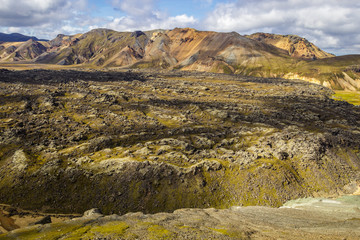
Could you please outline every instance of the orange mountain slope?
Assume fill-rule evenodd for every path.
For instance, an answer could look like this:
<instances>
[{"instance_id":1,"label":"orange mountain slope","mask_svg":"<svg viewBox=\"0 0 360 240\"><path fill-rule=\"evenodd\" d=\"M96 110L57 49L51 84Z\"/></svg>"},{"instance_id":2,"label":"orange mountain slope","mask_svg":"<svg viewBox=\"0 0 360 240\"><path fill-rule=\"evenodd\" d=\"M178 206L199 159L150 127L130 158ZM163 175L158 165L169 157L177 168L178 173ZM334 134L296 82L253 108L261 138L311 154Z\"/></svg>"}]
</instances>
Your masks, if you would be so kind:
<instances>
[{"instance_id":1,"label":"orange mountain slope","mask_svg":"<svg viewBox=\"0 0 360 240\"><path fill-rule=\"evenodd\" d=\"M360 66L360 55L336 57L323 51L305 39L294 35L281 35L258 33L248 36L243 36L235 32L223 33L208 31L200 31L189 28L176 28L172 30L161 30L126 32L119 32L107 29L95 29L87 33L68 36L60 34L54 39L48 42L37 42L33 40L23 43L0 43L0 62L4 63L11 62L19 62L64 65L70 65L94 68L151 68L189 70L248 75L262 77L278 77L303 79L335 89L352 90L359 90L360 80L359 72L354 70Z\"/></svg>"}]
</instances>

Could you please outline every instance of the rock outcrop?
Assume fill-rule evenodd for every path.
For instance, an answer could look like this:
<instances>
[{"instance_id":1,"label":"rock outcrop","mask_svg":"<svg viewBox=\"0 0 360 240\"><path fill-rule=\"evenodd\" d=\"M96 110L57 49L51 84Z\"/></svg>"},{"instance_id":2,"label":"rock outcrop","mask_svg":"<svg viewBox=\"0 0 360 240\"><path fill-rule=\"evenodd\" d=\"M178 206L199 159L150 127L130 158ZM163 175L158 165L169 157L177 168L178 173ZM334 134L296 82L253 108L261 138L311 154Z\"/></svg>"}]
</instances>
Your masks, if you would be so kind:
<instances>
[{"instance_id":1,"label":"rock outcrop","mask_svg":"<svg viewBox=\"0 0 360 240\"><path fill-rule=\"evenodd\" d=\"M320 49L312 43L307 40L307 39L300 37L296 35L283 35L264 33L256 33L247 36L248 38L269 44L279 48L287 51L290 56L297 58L305 59L309 59L313 60L318 59L334 57L335 55L326 52Z\"/></svg>"},{"instance_id":2,"label":"rock outcrop","mask_svg":"<svg viewBox=\"0 0 360 240\"><path fill-rule=\"evenodd\" d=\"M358 200L359 196L348 196L336 199L302 199L294 203L289 202L283 208L253 207L233 207L229 209L180 209L170 213L144 214L140 212L121 215L104 216L100 214L76 218L60 223L42 226L22 228L0 236L0 240L25 239L31 237L37 239L142 239L273 239L307 239L311 240L324 239L330 240L339 239L360 239L360 226L358 215L360 205Z\"/></svg>"}]
</instances>

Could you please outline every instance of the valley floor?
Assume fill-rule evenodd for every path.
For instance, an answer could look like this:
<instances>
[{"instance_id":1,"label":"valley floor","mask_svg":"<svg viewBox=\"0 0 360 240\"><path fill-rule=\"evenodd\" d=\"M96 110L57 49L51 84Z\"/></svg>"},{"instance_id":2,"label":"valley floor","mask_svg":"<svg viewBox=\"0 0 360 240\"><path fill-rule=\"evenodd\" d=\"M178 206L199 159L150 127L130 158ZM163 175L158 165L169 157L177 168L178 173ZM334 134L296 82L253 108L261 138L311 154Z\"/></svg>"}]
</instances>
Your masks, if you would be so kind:
<instances>
[{"instance_id":1,"label":"valley floor","mask_svg":"<svg viewBox=\"0 0 360 240\"><path fill-rule=\"evenodd\" d=\"M43 70L12 71L0 68L0 202L14 207L2 206L2 227L9 230L41 220L45 215L16 210L20 208L47 213L82 213L88 209L99 208L105 215L87 213L85 217L78 215L51 215L54 224L32 226L1 235L0 239L244 239L359 239L359 201L357 196L339 198L335 200L309 198L336 197L356 192L360 182L360 108L346 102L334 100L330 89L303 81L274 78L258 78L219 74L172 71L168 72ZM286 204L284 208L278 208L290 199L307 199Z\"/></svg>"}]
</instances>

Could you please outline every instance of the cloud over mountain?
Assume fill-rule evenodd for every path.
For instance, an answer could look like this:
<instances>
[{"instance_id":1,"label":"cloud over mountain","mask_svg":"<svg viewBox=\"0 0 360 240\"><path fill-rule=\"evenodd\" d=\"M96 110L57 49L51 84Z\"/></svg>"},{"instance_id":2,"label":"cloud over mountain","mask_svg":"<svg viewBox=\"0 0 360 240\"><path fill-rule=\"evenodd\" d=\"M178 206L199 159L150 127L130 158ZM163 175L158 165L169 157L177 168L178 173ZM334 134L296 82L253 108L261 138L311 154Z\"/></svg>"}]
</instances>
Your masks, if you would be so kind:
<instances>
[{"instance_id":1,"label":"cloud over mountain","mask_svg":"<svg viewBox=\"0 0 360 240\"><path fill-rule=\"evenodd\" d=\"M1 0L0 9L0 20L2 26L21 27L42 25L46 23L51 22L55 23L62 20L66 20L70 18L75 15L77 11L86 7L86 0L69 1L71 0L31 0L33 1L21 0L14 1L10 0Z\"/></svg>"},{"instance_id":2,"label":"cloud over mountain","mask_svg":"<svg viewBox=\"0 0 360 240\"><path fill-rule=\"evenodd\" d=\"M69 0L32 0L34 1L20 0L15 1L9 0L0 0L0 31L9 33L18 32L28 35L32 35L44 38L50 39L60 32L66 34L70 34L84 30L84 26L88 23L90 18L84 13L88 6L88 0L77 0L73 1Z\"/></svg>"},{"instance_id":3,"label":"cloud over mountain","mask_svg":"<svg viewBox=\"0 0 360 240\"><path fill-rule=\"evenodd\" d=\"M195 17L184 14L173 16L169 16L166 12L162 12L156 9L154 0L112 0L112 5L117 9L123 11L127 15L117 18L113 18L111 22L106 23L105 27L120 31L130 31L138 29L144 30L157 29L167 29L175 27L183 27L192 26L198 21Z\"/></svg>"},{"instance_id":4,"label":"cloud over mountain","mask_svg":"<svg viewBox=\"0 0 360 240\"><path fill-rule=\"evenodd\" d=\"M237 31L241 33L266 32L286 34L299 34L306 37L315 43L326 49L336 50L338 48L345 48L359 42L360 16L358 13L360 10L360 4L354 1L320 0L256 0L254 1L232 1L224 3L218 3L215 8L207 17L204 21L204 26L208 26L210 29L220 31ZM353 50L360 51L356 46Z\"/></svg>"},{"instance_id":5,"label":"cloud over mountain","mask_svg":"<svg viewBox=\"0 0 360 240\"><path fill-rule=\"evenodd\" d=\"M120 9L128 14L132 16L143 16L150 15L153 10L154 4L154 0L112 0L112 5L119 8Z\"/></svg>"},{"instance_id":6,"label":"cloud over mountain","mask_svg":"<svg viewBox=\"0 0 360 240\"><path fill-rule=\"evenodd\" d=\"M0 32L18 32L29 35L34 35L41 38L54 38L57 33L72 34L88 31L95 28L103 27L121 31L145 30L161 28L168 29L176 27L192 27L203 30L228 31L236 31L242 34L248 34L256 32L265 32L281 34L294 34L303 36L326 50L337 54L360 53L360 3L352 0L266 0L187 0L170 2L163 0L110 0L106 1L84 0L36 0L32 1L22 0L15 1L9 0L0 0Z\"/></svg>"}]
</instances>

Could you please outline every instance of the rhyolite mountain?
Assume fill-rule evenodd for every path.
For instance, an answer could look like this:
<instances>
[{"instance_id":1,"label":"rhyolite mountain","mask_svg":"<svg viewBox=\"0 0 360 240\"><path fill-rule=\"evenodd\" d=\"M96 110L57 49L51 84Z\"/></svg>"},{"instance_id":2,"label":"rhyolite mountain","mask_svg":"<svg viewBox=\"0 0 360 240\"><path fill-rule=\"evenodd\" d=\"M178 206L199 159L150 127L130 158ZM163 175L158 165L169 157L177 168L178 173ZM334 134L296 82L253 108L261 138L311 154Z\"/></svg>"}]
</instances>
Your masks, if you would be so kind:
<instances>
[{"instance_id":1,"label":"rhyolite mountain","mask_svg":"<svg viewBox=\"0 0 360 240\"><path fill-rule=\"evenodd\" d=\"M190 70L221 73L232 73L250 76L269 77L279 77L291 79L300 79L316 83L334 89L356 90L360 89L359 72L354 70L360 65L360 55L336 57L323 51L305 39L294 35L282 35L258 33L248 36L243 36L235 32L224 33L205 31L199 31L189 28L176 28L172 30L162 30L126 32L119 32L107 29L96 29L86 33L69 36L61 34L49 42L40 42L36 41L14 44L5 43L0 45L0 62L6 63L24 61L34 63L64 65L70 65L94 68L152 68Z\"/></svg>"},{"instance_id":2,"label":"rhyolite mountain","mask_svg":"<svg viewBox=\"0 0 360 240\"><path fill-rule=\"evenodd\" d=\"M275 46L288 52L290 56L297 58L310 59L320 59L325 58L334 57L335 55L325 52L306 39L295 35L283 35L264 33L256 33L245 37L255 40L259 41Z\"/></svg>"},{"instance_id":3,"label":"rhyolite mountain","mask_svg":"<svg viewBox=\"0 0 360 240\"><path fill-rule=\"evenodd\" d=\"M47 48L41 43L32 39L30 39L25 42L24 42L17 46L12 44L11 45L6 47L4 45L2 51L0 51L0 57L5 61L16 61L31 60L36 58L47 51Z\"/></svg>"},{"instance_id":4,"label":"rhyolite mountain","mask_svg":"<svg viewBox=\"0 0 360 240\"><path fill-rule=\"evenodd\" d=\"M285 51L257 41L250 40L236 33L222 33L198 31L189 28L185 29L177 29L167 31L159 31L141 32L141 31L121 33L106 29L96 29L79 36L67 36L61 35L49 42L51 50L34 61L41 63L64 64L79 64L83 63L106 67L115 67L120 66L144 68L154 67L204 71L223 72L231 73L243 71L240 69L235 69L234 66L253 59L259 58L261 62L268 58L283 58L288 55Z\"/></svg>"}]
</instances>

